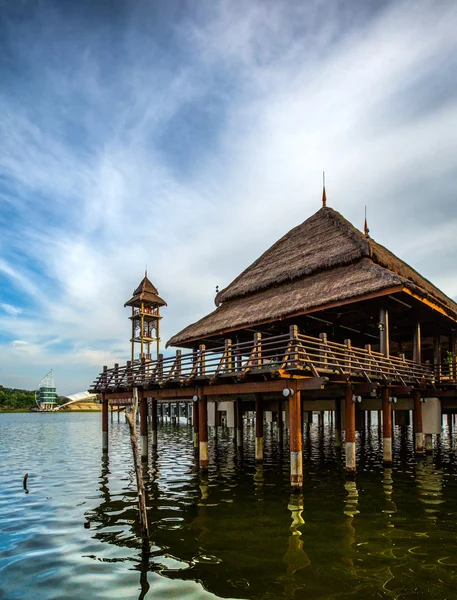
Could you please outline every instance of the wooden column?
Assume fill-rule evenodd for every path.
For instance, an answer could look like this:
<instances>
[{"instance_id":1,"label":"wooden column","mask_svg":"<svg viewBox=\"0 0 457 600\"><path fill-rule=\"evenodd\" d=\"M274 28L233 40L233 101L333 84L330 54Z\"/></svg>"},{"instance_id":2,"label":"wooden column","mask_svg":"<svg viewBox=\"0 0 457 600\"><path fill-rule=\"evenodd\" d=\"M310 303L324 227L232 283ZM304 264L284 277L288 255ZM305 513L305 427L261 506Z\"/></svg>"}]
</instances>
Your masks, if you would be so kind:
<instances>
[{"instance_id":1,"label":"wooden column","mask_svg":"<svg viewBox=\"0 0 457 600\"><path fill-rule=\"evenodd\" d=\"M256 461L263 461L263 418L262 395L259 393L255 393L255 408L256 416L255 414L256 432L255 455Z\"/></svg>"},{"instance_id":2,"label":"wooden column","mask_svg":"<svg viewBox=\"0 0 457 600\"><path fill-rule=\"evenodd\" d=\"M193 401L192 406L192 414L193 436L193 445L195 450L199 450L199 405L197 401Z\"/></svg>"},{"instance_id":3,"label":"wooden column","mask_svg":"<svg viewBox=\"0 0 457 600\"><path fill-rule=\"evenodd\" d=\"M434 354L434 360L435 374L439 383L441 376L441 340L440 335L434 335L434 346L433 350Z\"/></svg>"},{"instance_id":4,"label":"wooden column","mask_svg":"<svg viewBox=\"0 0 457 600\"><path fill-rule=\"evenodd\" d=\"M148 458L148 408L147 398L141 396L140 403L140 428L141 450L141 459L146 462Z\"/></svg>"},{"instance_id":5,"label":"wooden column","mask_svg":"<svg viewBox=\"0 0 457 600\"><path fill-rule=\"evenodd\" d=\"M199 437L199 465L201 469L207 469L209 464L208 445L207 405L207 400L206 396L200 395L198 402Z\"/></svg>"},{"instance_id":6,"label":"wooden column","mask_svg":"<svg viewBox=\"0 0 457 600\"><path fill-rule=\"evenodd\" d=\"M389 358L389 324L388 313L387 309L380 309L380 318L379 322L380 328L380 353Z\"/></svg>"},{"instance_id":7,"label":"wooden column","mask_svg":"<svg viewBox=\"0 0 457 600\"><path fill-rule=\"evenodd\" d=\"M389 388L385 387L382 391L382 412L383 434L383 461L384 465L388 466L392 464L392 406L389 400Z\"/></svg>"},{"instance_id":8,"label":"wooden column","mask_svg":"<svg viewBox=\"0 0 457 600\"><path fill-rule=\"evenodd\" d=\"M157 413L158 413L157 406L157 399L153 398L151 402L151 444L153 448L157 448L157 424L158 420Z\"/></svg>"},{"instance_id":9,"label":"wooden column","mask_svg":"<svg viewBox=\"0 0 457 600\"><path fill-rule=\"evenodd\" d=\"M236 425L237 429L236 434L236 444L238 449L242 452L243 446L243 418L242 399L237 397L236 402Z\"/></svg>"},{"instance_id":10,"label":"wooden column","mask_svg":"<svg viewBox=\"0 0 457 600\"><path fill-rule=\"evenodd\" d=\"M106 394L102 394L102 453L108 453L108 409L109 411L108 400Z\"/></svg>"},{"instance_id":11,"label":"wooden column","mask_svg":"<svg viewBox=\"0 0 457 600\"><path fill-rule=\"evenodd\" d=\"M355 404L353 401L353 393L351 384L347 384L345 388L345 451L346 471L351 472L356 472L356 443L355 420Z\"/></svg>"},{"instance_id":12,"label":"wooden column","mask_svg":"<svg viewBox=\"0 0 457 600\"><path fill-rule=\"evenodd\" d=\"M421 338L421 326L419 322L415 325L413 344L413 361L417 363L422 363Z\"/></svg>"},{"instance_id":13,"label":"wooden column","mask_svg":"<svg viewBox=\"0 0 457 600\"><path fill-rule=\"evenodd\" d=\"M294 394L289 396L290 450L291 487L295 491L301 491L303 486L303 469L302 442L301 396L298 390Z\"/></svg>"},{"instance_id":14,"label":"wooden column","mask_svg":"<svg viewBox=\"0 0 457 600\"><path fill-rule=\"evenodd\" d=\"M341 400L337 397L334 402L335 402L335 444L336 448L341 448L341 431L342 421Z\"/></svg>"},{"instance_id":15,"label":"wooden column","mask_svg":"<svg viewBox=\"0 0 457 600\"><path fill-rule=\"evenodd\" d=\"M424 440L422 420L422 404L420 398L421 395L419 390L414 390L413 394L414 402L414 409L413 413L414 425L415 449L417 454L423 454L424 450Z\"/></svg>"}]
</instances>

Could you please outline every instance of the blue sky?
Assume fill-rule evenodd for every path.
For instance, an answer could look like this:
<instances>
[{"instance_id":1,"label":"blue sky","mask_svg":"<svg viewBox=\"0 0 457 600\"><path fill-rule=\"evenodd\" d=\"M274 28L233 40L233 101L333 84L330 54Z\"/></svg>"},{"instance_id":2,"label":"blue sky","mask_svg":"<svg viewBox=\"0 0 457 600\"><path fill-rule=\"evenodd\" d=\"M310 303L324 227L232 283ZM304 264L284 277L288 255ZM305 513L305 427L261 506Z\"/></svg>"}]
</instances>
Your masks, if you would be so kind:
<instances>
[{"instance_id":1,"label":"blue sky","mask_svg":"<svg viewBox=\"0 0 457 600\"><path fill-rule=\"evenodd\" d=\"M181 2L130 1L0 0L0 384L32 388L52 366L60 394L85 390L103 365L129 358L129 312L122 306L142 277L147 263L149 276L169 305L163 311L163 341L214 308L215 285L225 286L280 236L315 212L320 207L322 170L326 171L328 203L361 228L367 204L371 234L452 296L457 297L456 261L457 135L457 6L454 1L425 1L365 2L318 0L305 2L253 0Z\"/></svg>"}]
</instances>

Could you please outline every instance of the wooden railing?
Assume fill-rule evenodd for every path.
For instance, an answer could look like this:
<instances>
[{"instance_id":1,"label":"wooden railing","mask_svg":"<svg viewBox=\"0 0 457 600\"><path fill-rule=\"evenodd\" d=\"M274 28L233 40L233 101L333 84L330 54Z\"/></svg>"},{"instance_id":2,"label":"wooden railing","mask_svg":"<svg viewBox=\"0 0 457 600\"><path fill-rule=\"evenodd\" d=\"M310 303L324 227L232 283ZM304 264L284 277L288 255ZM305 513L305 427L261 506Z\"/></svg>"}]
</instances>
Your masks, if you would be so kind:
<instances>
[{"instance_id":1,"label":"wooden railing","mask_svg":"<svg viewBox=\"0 0 457 600\"><path fill-rule=\"evenodd\" d=\"M111 370L106 367L93 383L90 391L99 392L130 389L137 386L156 386L191 385L207 381L211 383L228 378L242 379L249 375L273 374L278 377L285 373L298 373L315 377L333 375L340 375L348 378L399 384L422 384L433 383L438 375L443 378L443 372L436 373L433 367L407 360L402 356L389 358L372 350L370 344L362 348L353 347L349 339L343 344L328 341L325 333L316 338L300 334L296 326L291 326L289 334L266 337L257 332L251 341L236 343L227 338L223 347L209 350L202 344L199 349L185 354L178 350L175 356L164 358L161 354L156 361L137 360L133 365L130 361L124 366L115 365ZM456 377L455 365L450 365L448 377Z\"/></svg>"}]
</instances>

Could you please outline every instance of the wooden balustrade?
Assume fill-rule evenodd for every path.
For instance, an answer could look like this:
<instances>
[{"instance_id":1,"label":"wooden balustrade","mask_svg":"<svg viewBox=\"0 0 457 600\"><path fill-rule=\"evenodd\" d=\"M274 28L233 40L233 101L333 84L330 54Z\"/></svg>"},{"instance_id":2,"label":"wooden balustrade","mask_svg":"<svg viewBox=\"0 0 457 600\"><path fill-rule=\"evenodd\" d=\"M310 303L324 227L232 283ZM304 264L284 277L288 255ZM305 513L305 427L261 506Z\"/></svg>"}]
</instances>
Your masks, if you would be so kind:
<instances>
[{"instance_id":1,"label":"wooden balustrade","mask_svg":"<svg viewBox=\"0 0 457 600\"><path fill-rule=\"evenodd\" d=\"M349 339L343 344L329 341L324 333L317 338L299 334L297 326L291 326L289 334L265 337L257 333L251 341L234 343L228 338L222 347L208 350L203 343L198 350L183 354L179 349L174 356L165 358L160 353L157 361L136 361L120 367L117 363L113 369L105 368L93 384L92 390L98 392L109 390L129 389L133 386L161 386L169 384L191 384L193 380L207 380L211 382L218 378L226 377L233 378L260 373L276 373L279 377L283 371L290 373L299 371L314 377L333 375L341 375L385 383L412 384L424 384L442 380L455 380L457 372L456 360L442 365L425 365L406 359L404 355L397 357L389 356L373 351L370 345L360 348L354 347Z\"/></svg>"}]
</instances>

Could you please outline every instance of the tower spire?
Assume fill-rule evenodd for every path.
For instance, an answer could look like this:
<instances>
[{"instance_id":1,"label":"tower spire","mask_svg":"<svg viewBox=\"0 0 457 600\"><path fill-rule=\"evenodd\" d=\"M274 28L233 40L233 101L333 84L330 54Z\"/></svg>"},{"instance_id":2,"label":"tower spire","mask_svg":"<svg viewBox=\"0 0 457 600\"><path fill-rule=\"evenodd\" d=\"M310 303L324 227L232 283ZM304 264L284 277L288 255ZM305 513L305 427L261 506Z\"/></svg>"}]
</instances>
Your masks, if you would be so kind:
<instances>
[{"instance_id":1,"label":"tower spire","mask_svg":"<svg viewBox=\"0 0 457 600\"><path fill-rule=\"evenodd\" d=\"M365 214L364 229L364 233L365 237L369 237L369 229L367 221L367 208L365 204Z\"/></svg>"},{"instance_id":2,"label":"tower spire","mask_svg":"<svg viewBox=\"0 0 457 600\"><path fill-rule=\"evenodd\" d=\"M326 193L325 186L325 171L323 171L323 188L322 203L322 207L326 207L327 205Z\"/></svg>"}]
</instances>

